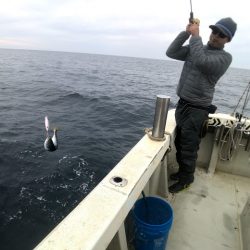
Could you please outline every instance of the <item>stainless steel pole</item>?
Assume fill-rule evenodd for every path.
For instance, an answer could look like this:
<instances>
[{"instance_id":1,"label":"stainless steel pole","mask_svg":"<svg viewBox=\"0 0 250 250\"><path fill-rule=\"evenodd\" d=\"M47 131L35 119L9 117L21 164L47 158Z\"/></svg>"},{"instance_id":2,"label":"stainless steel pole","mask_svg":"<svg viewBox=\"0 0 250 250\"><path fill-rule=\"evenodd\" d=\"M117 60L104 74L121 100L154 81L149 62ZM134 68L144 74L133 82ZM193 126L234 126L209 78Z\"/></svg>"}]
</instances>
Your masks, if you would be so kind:
<instances>
[{"instance_id":1,"label":"stainless steel pole","mask_svg":"<svg viewBox=\"0 0 250 250\"><path fill-rule=\"evenodd\" d=\"M152 132L152 137L157 138L164 138L165 129L167 117L169 106L170 98L169 96L161 95L157 95L156 103L154 120Z\"/></svg>"}]
</instances>

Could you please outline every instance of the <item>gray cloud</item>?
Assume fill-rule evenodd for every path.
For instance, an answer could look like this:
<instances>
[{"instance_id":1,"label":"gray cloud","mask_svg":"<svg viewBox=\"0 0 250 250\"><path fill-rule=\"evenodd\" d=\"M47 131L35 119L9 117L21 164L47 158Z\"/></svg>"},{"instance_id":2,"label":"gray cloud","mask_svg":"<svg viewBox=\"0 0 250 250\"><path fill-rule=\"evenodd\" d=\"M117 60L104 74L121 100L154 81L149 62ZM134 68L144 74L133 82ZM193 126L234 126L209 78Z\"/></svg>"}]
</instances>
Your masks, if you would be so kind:
<instances>
[{"instance_id":1,"label":"gray cloud","mask_svg":"<svg viewBox=\"0 0 250 250\"><path fill-rule=\"evenodd\" d=\"M189 13L189 1L185 2L175 1L170 2L161 0L151 1L133 0L74 0L70 1L64 0L44 0L40 2L29 0L17 1L13 0L10 2L5 2L1 3L0 18L1 28L0 47L11 48L40 49L69 51L94 53L124 55L157 58L165 58L165 51L170 42L181 30L185 29ZM196 16L202 17L201 22L201 34L203 38L203 42L206 43L210 31L208 25L221 18L221 8L223 8L223 14L227 12L228 16L232 15L238 23L238 30L234 39L226 48L232 53L234 57L233 66L237 66L250 68L250 63L241 57L250 58L248 27L249 27L248 13L244 7L237 3L238 11L228 1L224 0L218 1L212 0L209 4L199 1L193 2ZM216 3L216 11L212 5ZM246 0L237 0L240 2Z\"/></svg>"}]
</instances>

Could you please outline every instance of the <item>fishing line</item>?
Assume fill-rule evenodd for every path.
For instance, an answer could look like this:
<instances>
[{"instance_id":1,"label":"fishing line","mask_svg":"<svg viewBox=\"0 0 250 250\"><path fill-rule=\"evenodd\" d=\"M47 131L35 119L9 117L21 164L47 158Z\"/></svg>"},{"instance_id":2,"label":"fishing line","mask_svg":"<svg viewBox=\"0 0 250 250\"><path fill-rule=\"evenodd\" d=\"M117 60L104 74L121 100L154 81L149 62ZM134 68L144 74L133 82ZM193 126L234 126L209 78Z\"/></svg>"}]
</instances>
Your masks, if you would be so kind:
<instances>
[{"instance_id":1,"label":"fishing line","mask_svg":"<svg viewBox=\"0 0 250 250\"><path fill-rule=\"evenodd\" d=\"M244 96L246 93L246 95L242 109L241 116L243 115L245 109L250 97L249 95L250 91L250 82L249 82L247 87L245 89L243 93L239 99L239 100L233 112L233 115L237 114L236 113L237 108L239 107L240 103Z\"/></svg>"}]
</instances>

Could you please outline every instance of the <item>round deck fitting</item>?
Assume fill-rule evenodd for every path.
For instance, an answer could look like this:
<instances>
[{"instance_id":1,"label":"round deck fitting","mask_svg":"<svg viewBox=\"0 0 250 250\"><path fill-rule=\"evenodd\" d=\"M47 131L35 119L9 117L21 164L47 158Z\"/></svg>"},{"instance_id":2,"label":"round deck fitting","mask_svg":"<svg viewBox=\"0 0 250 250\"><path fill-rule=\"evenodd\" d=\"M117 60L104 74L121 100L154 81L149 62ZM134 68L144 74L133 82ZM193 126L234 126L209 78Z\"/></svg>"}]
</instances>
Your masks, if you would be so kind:
<instances>
[{"instance_id":1,"label":"round deck fitting","mask_svg":"<svg viewBox=\"0 0 250 250\"><path fill-rule=\"evenodd\" d=\"M124 178L119 176L114 176L110 179L110 183L116 186L122 187L126 186L128 182L127 179Z\"/></svg>"}]
</instances>

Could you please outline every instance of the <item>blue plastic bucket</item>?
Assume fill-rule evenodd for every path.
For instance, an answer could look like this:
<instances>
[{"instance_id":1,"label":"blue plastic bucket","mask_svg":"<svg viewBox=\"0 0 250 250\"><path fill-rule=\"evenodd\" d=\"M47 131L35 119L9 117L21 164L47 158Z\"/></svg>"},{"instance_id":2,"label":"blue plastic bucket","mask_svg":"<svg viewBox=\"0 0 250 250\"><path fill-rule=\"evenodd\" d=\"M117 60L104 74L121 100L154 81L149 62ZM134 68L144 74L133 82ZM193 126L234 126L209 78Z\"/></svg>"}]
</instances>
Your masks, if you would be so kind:
<instances>
[{"instance_id":1,"label":"blue plastic bucket","mask_svg":"<svg viewBox=\"0 0 250 250\"><path fill-rule=\"evenodd\" d=\"M170 205L164 200L160 198L154 197L147 197L138 200L135 204L133 209L134 225L134 244L135 250L165 250L168 236L172 224L173 218L173 211Z\"/></svg>"}]
</instances>

